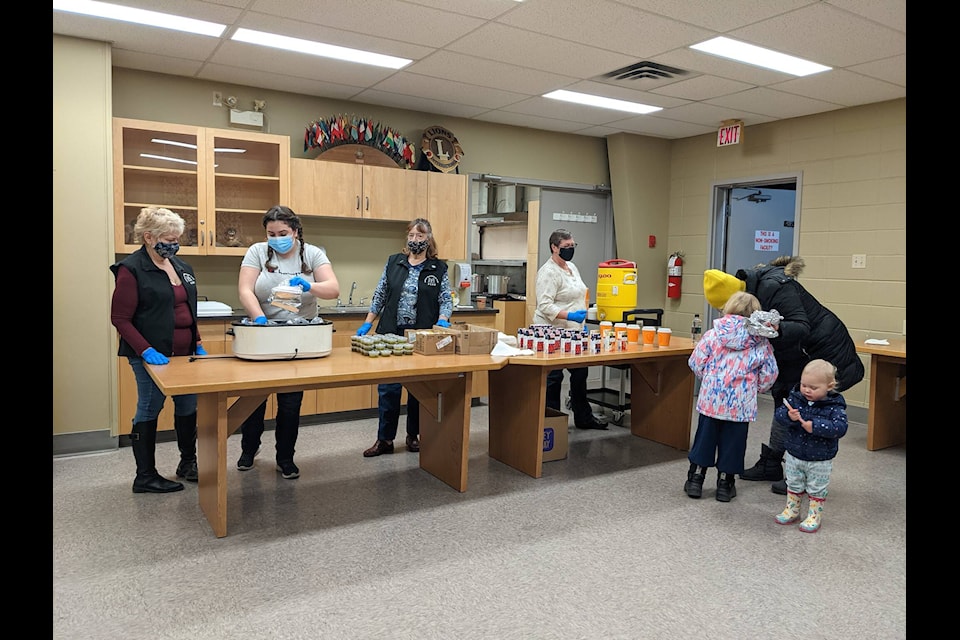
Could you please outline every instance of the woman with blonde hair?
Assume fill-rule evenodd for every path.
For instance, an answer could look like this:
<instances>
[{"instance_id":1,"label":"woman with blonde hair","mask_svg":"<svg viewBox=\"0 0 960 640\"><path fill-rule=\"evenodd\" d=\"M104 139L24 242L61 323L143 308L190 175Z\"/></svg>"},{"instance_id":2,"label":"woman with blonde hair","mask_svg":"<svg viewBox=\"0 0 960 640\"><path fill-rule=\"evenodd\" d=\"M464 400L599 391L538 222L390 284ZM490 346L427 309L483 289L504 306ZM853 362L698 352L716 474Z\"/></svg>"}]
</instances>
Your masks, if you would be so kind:
<instances>
[{"instance_id":1,"label":"woman with blonde hair","mask_svg":"<svg viewBox=\"0 0 960 640\"><path fill-rule=\"evenodd\" d=\"M116 283L111 306L111 321L118 331L120 339L118 355L127 357L136 379L138 398L130 439L136 465L136 475L133 485L133 493L162 493L183 490L183 484L163 478L155 467L155 450L159 414L163 407L166 397L149 375L144 364L165 365L171 357L207 355L201 344L197 321L197 283L192 267L176 256L186 222L178 215L166 208L144 207L138 216L132 233L142 247L111 267ZM198 480L196 449L197 425L197 397L193 394L174 396L174 426L181 457L175 476L193 482Z\"/></svg>"}]
</instances>

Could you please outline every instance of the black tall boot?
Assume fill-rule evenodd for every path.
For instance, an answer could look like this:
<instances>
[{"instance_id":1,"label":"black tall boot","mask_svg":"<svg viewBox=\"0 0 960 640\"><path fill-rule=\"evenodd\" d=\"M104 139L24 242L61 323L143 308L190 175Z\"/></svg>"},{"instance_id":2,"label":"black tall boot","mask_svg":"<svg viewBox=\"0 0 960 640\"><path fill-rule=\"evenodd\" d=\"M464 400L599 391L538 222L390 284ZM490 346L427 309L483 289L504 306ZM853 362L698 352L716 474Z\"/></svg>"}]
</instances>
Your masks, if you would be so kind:
<instances>
[{"instance_id":1,"label":"black tall boot","mask_svg":"<svg viewBox=\"0 0 960 640\"><path fill-rule=\"evenodd\" d=\"M764 444L761 444L761 455L759 461L752 467L740 473L741 480L756 481L778 481L783 479L782 461L784 455L784 451L776 451Z\"/></svg>"},{"instance_id":2,"label":"black tall boot","mask_svg":"<svg viewBox=\"0 0 960 640\"><path fill-rule=\"evenodd\" d=\"M722 472L718 474L716 496L716 500L723 502L730 502L737 494L735 486L735 475L728 473Z\"/></svg>"},{"instance_id":3,"label":"black tall boot","mask_svg":"<svg viewBox=\"0 0 960 640\"><path fill-rule=\"evenodd\" d=\"M170 481L160 476L155 467L155 454L157 427L157 419L134 424L130 436L132 448L136 463L136 475L132 489L134 493L163 493L183 490L184 486L179 482Z\"/></svg>"},{"instance_id":4,"label":"black tall boot","mask_svg":"<svg viewBox=\"0 0 960 640\"><path fill-rule=\"evenodd\" d=\"M197 412L184 416L174 416L174 423L178 446L181 456L175 475L190 482L198 482L198 476L196 450L197 432Z\"/></svg>"},{"instance_id":5,"label":"black tall boot","mask_svg":"<svg viewBox=\"0 0 960 640\"><path fill-rule=\"evenodd\" d=\"M687 479L684 485L684 491L689 497L699 499L702 495L702 488L706 472L706 468L691 462L688 472Z\"/></svg>"}]
</instances>

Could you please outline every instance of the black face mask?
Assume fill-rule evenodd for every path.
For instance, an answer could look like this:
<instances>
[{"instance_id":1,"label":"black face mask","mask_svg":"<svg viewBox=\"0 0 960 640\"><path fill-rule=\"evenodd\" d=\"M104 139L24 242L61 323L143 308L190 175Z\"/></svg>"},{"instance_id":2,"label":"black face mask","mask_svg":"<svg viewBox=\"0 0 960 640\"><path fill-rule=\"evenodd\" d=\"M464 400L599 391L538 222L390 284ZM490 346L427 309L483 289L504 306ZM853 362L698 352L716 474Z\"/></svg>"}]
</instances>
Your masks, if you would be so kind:
<instances>
[{"instance_id":1,"label":"black face mask","mask_svg":"<svg viewBox=\"0 0 960 640\"><path fill-rule=\"evenodd\" d=\"M429 243L426 239L422 241L407 241L407 247L410 252L415 255L419 255L428 249Z\"/></svg>"},{"instance_id":2,"label":"black face mask","mask_svg":"<svg viewBox=\"0 0 960 640\"><path fill-rule=\"evenodd\" d=\"M568 261L572 260L575 251L575 247L568 247L564 248L559 248L559 255L564 261Z\"/></svg>"},{"instance_id":3,"label":"black face mask","mask_svg":"<svg viewBox=\"0 0 960 640\"><path fill-rule=\"evenodd\" d=\"M180 245L178 242L170 243L157 242L153 248L161 258L167 259L173 257L179 251Z\"/></svg>"}]
</instances>

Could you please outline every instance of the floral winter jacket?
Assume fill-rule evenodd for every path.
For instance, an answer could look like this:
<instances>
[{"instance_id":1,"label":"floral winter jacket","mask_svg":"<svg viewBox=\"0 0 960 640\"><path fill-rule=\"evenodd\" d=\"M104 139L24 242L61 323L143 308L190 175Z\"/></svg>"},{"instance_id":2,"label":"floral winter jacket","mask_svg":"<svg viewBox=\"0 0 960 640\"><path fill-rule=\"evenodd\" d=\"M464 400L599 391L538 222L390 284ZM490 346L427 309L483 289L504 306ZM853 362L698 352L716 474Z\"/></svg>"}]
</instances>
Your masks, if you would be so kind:
<instances>
[{"instance_id":1,"label":"floral winter jacket","mask_svg":"<svg viewBox=\"0 0 960 640\"><path fill-rule=\"evenodd\" d=\"M805 399L799 390L799 386L795 386L790 392L787 400L791 406L799 410L802 419L812 421L813 429L811 433L807 433L798 422L790 420L787 407L782 404L775 408L775 418L777 422L788 427L788 431L785 437L785 449L792 455L800 460L811 461L829 460L834 458L838 451L838 439L846 434L848 427L845 398L839 393L831 392L821 400L812 402Z\"/></svg>"},{"instance_id":2,"label":"floral winter jacket","mask_svg":"<svg viewBox=\"0 0 960 640\"><path fill-rule=\"evenodd\" d=\"M714 321L713 327L704 334L688 360L688 364L697 377L702 380L697 403L697 411L701 414L718 419L735 422L747 422L755 420L758 412L757 401L758 394L770 390L778 375L778 367L769 338L751 335L747 331L747 318L737 315L726 315Z\"/></svg>"}]
</instances>

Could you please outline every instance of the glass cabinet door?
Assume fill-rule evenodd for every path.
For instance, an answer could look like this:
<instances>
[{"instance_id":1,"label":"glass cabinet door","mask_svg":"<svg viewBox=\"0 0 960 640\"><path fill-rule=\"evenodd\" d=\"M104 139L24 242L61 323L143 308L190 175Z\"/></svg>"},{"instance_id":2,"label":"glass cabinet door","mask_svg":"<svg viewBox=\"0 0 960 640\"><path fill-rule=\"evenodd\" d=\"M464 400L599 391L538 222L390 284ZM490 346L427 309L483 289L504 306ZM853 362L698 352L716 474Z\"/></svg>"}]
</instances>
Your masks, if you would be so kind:
<instances>
[{"instance_id":1,"label":"glass cabinet door","mask_svg":"<svg viewBox=\"0 0 960 640\"><path fill-rule=\"evenodd\" d=\"M200 157L197 144L202 141L201 128L116 118L114 122L113 139L114 150L115 230L115 248L117 253L131 253L139 248L140 243L134 239L134 224L142 208L150 206L165 207L181 215L187 221L186 230L180 241L185 253L198 253L199 229L205 197L199 165Z\"/></svg>"},{"instance_id":2,"label":"glass cabinet door","mask_svg":"<svg viewBox=\"0 0 960 640\"><path fill-rule=\"evenodd\" d=\"M207 196L208 208L205 224L207 253L221 255L242 255L251 244L265 240L266 234L261 221L267 210L278 204L288 204L289 190L287 175L289 168L289 138L275 135L215 130L207 130L206 137Z\"/></svg>"}]
</instances>

